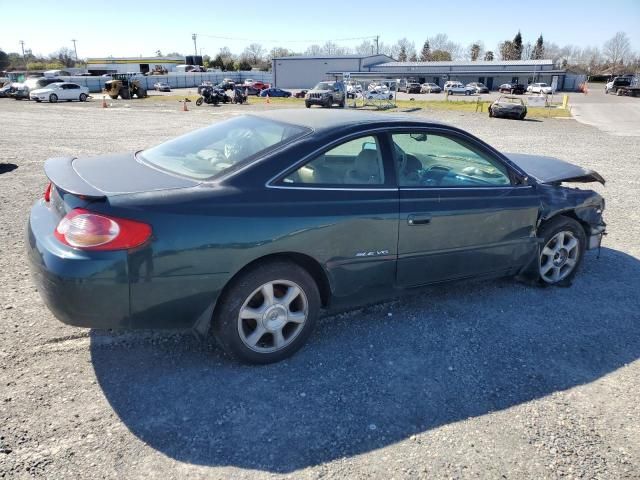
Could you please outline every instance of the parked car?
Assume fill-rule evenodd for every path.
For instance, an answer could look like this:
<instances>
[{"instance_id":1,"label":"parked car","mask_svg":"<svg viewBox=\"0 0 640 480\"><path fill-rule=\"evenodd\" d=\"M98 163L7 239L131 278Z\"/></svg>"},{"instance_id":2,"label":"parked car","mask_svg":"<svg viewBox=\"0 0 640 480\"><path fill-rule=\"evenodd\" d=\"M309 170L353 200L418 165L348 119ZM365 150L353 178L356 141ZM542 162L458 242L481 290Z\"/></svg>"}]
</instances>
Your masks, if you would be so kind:
<instances>
[{"instance_id":1,"label":"parked car","mask_svg":"<svg viewBox=\"0 0 640 480\"><path fill-rule=\"evenodd\" d=\"M565 188L561 182L605 182L599 173L548 157L502 153L470 134L450 125L422 121L412 116L390 116L361 111L317 112L295 109L238 115L140 152L89 157L60 157L47 160L43 168L50 182L43 197L33 205L27 227L26 249L35 283L47 306L64 323L87 328L190 328L204 335L211 332L228 354L245 362L266 363L282 360L297 351L309 337L321 309L336 311L396 296L400 290L462 278L516 276L545 285L569 285L589 249L597 248L605 231L602 197L590 189Z\"/></svg>"},{"instance_id":2,"label":"parked car","mask_svg":"<svg viewBox=\"0 0 640 480\"><path fill-rule=\"evenodd\" d=\"M7 83L0 88L0 98L5 98L9 97L16 87L13 86L13 83Z\"/></svg>"},{"instance_id":3,"label":"parked car","mask_svg":"<svg viewBox=\"0 0 640 480\"><path fill-rule=\"evenodd\" d=\"M305 105L308 109L313 105L317 105L328 108L332 107L335 103L344 108L346 99L346 95L344 83L339 81L323 81L318 83L315 87L306 94L305 99Z\"/></svg>"},{"instance_id":4,"label":"parked car","mask_svg":"<svg viewBox=\"0 0 640 480\"><path fill-rule=\"evenodd\" d=\"M308 90L305 89L297 91L294 95L295 98L305 98L306 94L307 94Z\"/></svg>"},{"instance_id":5,"label":"parked car","mask_svg":"<svg viewBox=\"0 0 640 480\"><path fill-rule=\"evenodd\" d=\"M67 82L60 83L53 83L43 88L30 91L30 99L38 102L47 101L51 103L55 103L59 101L78 101L85 102L89 97L89 88L73 83Z\"/></svg>"},{"instance_id":6,"label":"parked car","mask_svg":"<svg viewBox=\"0 0 640 480\"><path fill-rule=\"evenodd\" d=\"M545 83L532 83L534 84L530 84L527 88L527 92L531 93L548 94L552 94L553 90L550 86Z\"/></svg>"},{"instance_id":7,"label":"parked car","mask_svg":"<svg viewBox=\"0 0 640 480\"><path fill-rule=\"evenodd\" d=\"M9 95L16 100L30 99L30 91L43 88L51 84L63 82L63 79L39 77L32 78L28 78L22 83L14 83L13 86L14 86L13 90Z\"/></svg>"},{"instance_id":8,"label":"parked car","mask_svg":"<svg viewBox=\"0 0 640 480\"><path fill-rule=\"evenodd\" d=\"M623 87L627 87L631 86L633 78L632 76L620 76L616 77L605 85L605 94L613 93L617 93L618 88Z\"/></svg>"},{"instance_id":9,"label":"parked car","mask_svg":"<svg viewBox=\"0 0 640 480\"><path fill-rule=\"evenodd\" d=\"M421 84L412 82L406 84L405 88L405 92L410 94L413 93L422 93L421 88L422 90L422 88Z\"/></svg>"},{"instance_id":10,"label":"parked car","mask_svg":"<svg viewBox=\"0 0 640 480\"><path fill-rule=\"evenodd\" d=\"M235 86L236 86L235 82L229 79L224 79L223 81L216 85L216 88L222 89L226 91L229 90L234 90Z\"/></svg>"},{"instance_id":11,"label":"parked car","mask_svg":"<svg viewBox=\"0 0 640 480\"><path fill-rule=\"evenodd\" d=\"M428 83L423 83L421 87L421 93L441 93L442 90L441 87L434 83L426 82Z\"/></svg>"},{"instance_id":12,"label":"parked car","mask_svg":"<svg viewBox=\"0 0 640 480\"><path fill-rule=\"evenodd\" d=\"M166 92L170 92L171 90L171 88L169 84L165 82L158 82L154 84L154 89L157 91Z\"/></svg>"},{"instance_id":13,"label":"parked car","mask_svg":"<svg viewBox=\"0 0 640 480\"><path fill-rule=\"evenodd\" d=\"M267 97L265 96L274 97L279 97L288 98L292 96L292 93L288 91L277 88L270 87L272 88L267 88L262 90L260 94L261 97Z\"/></svg>"},{"instance_id":14,"label":"parked car","mask_svg":"<svg viewBox=\"0 0 640 480\"><path fill-rule=\"evenodd\" d=\"M394 97L394 93L389 89L385 86L386 87L379 87L372 91L367 91L364 96L368 100L392 100Z\"/></svg>"},{"instance_id":15,"label":"parked car","mask_svg":"<svg viewBox=\"0 0 640 480\"><path fill-rule=\"evenodd\" d=\"M355 84L348 84L347 87L347 98L354 98L361 95L363 90L362 86L358 83L353 83Z\"/></svg>"},{"instance_id":16,"label":"parked car","mask_svg":"<svg viewBox=\"0 0 640 480\"><path fill-rule=\"evenodd\" d=\"M245 81L243 85L244 86L250 86L254 88L259 90L263 90L267 88L270 88L271 85L263 82L261 81L255 81L250 79Z\"/></svg>"},{"instance_id":17,"label":"parked car","mask_svg":"<svg viewBox=\"0 0 640 480\"><path fill-rule=\"evenodd\" d=\"M469 95L477 93L474 87L466 86L460 82L446 82L444 89L445 93L447 93L451 95L456 94L460 94Z\"/></svg>"},{"instance_id":18,"label":"parked car","mask_svg":"<svg viewBox=\"0 0 640 480\"><path fill-rule=\"evenodd\" d=\"M526 117L527 111L527 107L521 98L510 96L502 95L491 104L489 108L489 117L501 117L514 118L522 120Z\"/></svg>"},{"instance_id":19,"label":"parked car","mask_svg":"<svg viewBox=\"0 0 640 480\"><path fill-rule=\"evenodd\" d=\"M524 85L517 83L506 83L500 85L498 89L499 93L519 94L520 95L525 93L526 88Z\"/></svg>"},{"instance_id":20,"label":"parked car","mask_svg":"<svg viewBox=\"0 0 640 480\"><path fill-rule=\"evenodd\" d=\"M485 93L489 93L489 90L487 86L480 82L472 82L468 84L467 83L467 87L470 87L474 89L476 93L480 94Z\"/></svg>"}]
</instances>

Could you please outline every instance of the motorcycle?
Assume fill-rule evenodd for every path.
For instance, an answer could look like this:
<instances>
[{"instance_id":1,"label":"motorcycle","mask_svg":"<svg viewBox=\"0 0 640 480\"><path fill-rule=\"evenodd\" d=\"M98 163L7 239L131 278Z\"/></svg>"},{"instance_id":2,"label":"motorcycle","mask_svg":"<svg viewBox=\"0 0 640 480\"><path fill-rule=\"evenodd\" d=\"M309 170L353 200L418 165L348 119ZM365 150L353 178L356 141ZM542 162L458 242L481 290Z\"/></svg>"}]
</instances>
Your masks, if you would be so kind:
<instances>
[{"instance_id":1,"label":"motorcycle","mask_svg":"<svg viewBox=\"0 0 640 480\"><path fill-rule=\"evenodd\" d=\"M232 101L232 98L225 93L224 90L210 86L204 86L201 91L201 96L196 101L196 105L200 106L204 103L208 104L217 105L220 103L228 103Z\"/></svg>"},{"instance_id":2,"label":"motorcycle","mask_svg":"<svg viewBox=\"0 0 640 480\"><path fill-rule=\"evenodd\" d=\"M233 99L234 103L238 104L242 104L246 102L247 100L247 96L244 92L240 87L235 87L234 90L234 97Z\"/></svg>"}]
</instances>

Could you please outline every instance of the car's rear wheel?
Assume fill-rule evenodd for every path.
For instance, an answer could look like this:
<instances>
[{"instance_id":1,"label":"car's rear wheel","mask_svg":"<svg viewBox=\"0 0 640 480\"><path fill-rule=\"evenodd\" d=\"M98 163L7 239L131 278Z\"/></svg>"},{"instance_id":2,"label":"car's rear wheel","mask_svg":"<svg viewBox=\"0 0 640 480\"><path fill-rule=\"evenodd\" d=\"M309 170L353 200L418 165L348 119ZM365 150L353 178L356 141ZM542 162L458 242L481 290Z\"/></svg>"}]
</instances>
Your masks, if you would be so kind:
<instances>
[{"instance_id":1,"label":"car's rear wheel","mask_svg":"<svg viewBox=\"0 0 640 480\"><path fill-rule=\"evenodd\" d=\"M202 105L204 100L203 101L203 97L201 97L197 99L195 103L196 103L196 106L200 106Z\"/></svg>"},{"instance_id":2,"label":"car's rear wheel","mask_svg":"<svg viewBox=\"0 0 640 480\"><path fill-rule=\"evenodd\" d=\"M81 95L80 93L79 100L81 102L85 102L87 100L88 96L86 94L82 93Z\"/></svg>"},{"instance_id":3,"label":"car's rear wheel","mask_svg":"<svg viewBox=\"0 0 640 480\"><path fill-rule=\"evenodd\" d=\"M539 279L542 284L553 285L569 282L575 275L585 250L586 238L583 228L576 220L563 216L558 216L543 224L538 233L538 237L542 239L542 245L539 255Z\"/></svg>"},{"instance_id":4,"label":"car's rear wheel","mask_svg":"<svg viewBox=\"0 0 640 480\"><path fill-rule=\"evenodd\" d=\"M494 117L493 112L491 108L488 109L489 117L493 117L493 115Z\"/></svg>"},{"instance_id":5,"label":"car's rear wheel","mask_svg":"<svg viewBox=\"0 0 640 480\"><path fill-rule=\"evenodd\" d=\"M519 116L520 121L521 120L524 120L526 116L526 112L522 112Z\"/></svg>"},{"instance_id":6,"label":"car's rear wheel","mask_svg":"<svg viewBox=\"0 0 640 480\"><path fill-rule=\"evenodd\" d=\"M320 307L320 297L317 285L307 271L292 262L276 261L260 265L244 273L234 281L224 294L216 311L212 330L217 341L229 355L239 360L250 363L266 364L279 361L290 356L303 346L314 327Z\"/></svg>"},{"instance_id":7,"label":"car's rear wheel","mask_svg":"<svg viewBox=\"0 0 640 480\"><path fill-rule=\"evenodd\" d=\"M58 96L55 94L50 94L50 95L49 99L50 103L56 103L58 100Z\"/></svg>"}]
</instances>

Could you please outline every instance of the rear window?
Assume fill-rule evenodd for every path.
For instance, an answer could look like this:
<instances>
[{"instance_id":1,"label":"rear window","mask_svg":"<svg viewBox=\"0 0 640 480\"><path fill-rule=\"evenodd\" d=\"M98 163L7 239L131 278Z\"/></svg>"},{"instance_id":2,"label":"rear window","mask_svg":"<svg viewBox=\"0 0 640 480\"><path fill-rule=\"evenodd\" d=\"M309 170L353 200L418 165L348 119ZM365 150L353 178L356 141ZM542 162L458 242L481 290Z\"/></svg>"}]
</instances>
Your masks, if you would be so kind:
<instances>
[{"instance_id":1,"label":"rear window","mask_svg":"<svg viewBox=\"0 0 640 480\"><path fill-rule=\"evenodd\" d=\"M308 132L306 128L274 121L254 116L239 116L187 134L161 144L140 153L139 158L148 163L167 171L180 175L201 180L218 177L254 160L261 155Z\"/></svg>"}]
</instances>

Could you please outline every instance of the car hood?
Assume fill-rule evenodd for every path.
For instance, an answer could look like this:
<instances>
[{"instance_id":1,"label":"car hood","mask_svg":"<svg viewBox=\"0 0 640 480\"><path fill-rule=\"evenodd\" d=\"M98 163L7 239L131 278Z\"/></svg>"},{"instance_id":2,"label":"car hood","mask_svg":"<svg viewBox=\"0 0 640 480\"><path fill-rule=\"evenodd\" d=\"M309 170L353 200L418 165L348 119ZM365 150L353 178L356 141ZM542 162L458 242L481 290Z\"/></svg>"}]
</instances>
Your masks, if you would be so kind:
<instances>
[{"instance_id":1,"label":"car hood","mask_svg":"<svg viewBox=\"0 0 640 480\"><path fill-rule=\"evenodd\" d=\"M52 182L61 189L74 194L89 197L99 197L130 194L173 189L187 188L197 186L200 182L168 174L138 161L134 153L116 154L82 158L62 157L48 159L45 163L45 173Z\"/></svg>"},{"instance_id":2,"label":"car hood","mask_svg":"<svg viewBox=\"0 0 640 480\"><path fill-rule=\"evenodd\" d=\"M575 182L582 183L599 182L605 185L605 180L601 175L594 171L551 157L522 154L515 154L509 153L505 155L523 171L538 182L547 184L565 182Z\"/></svg>"}]
</instances>

